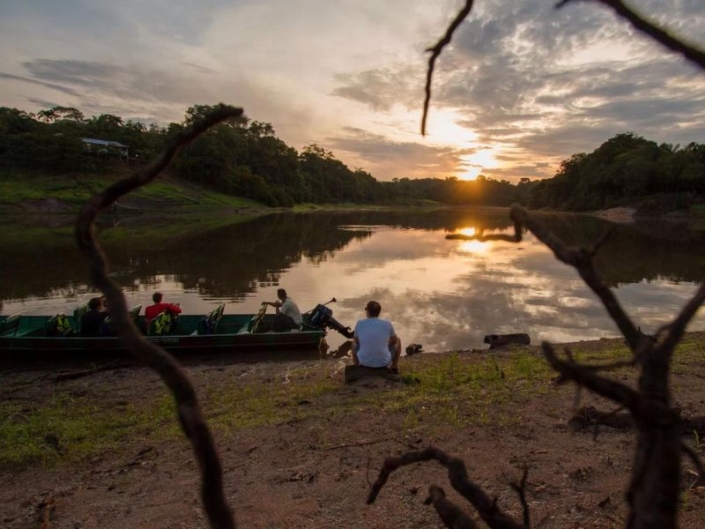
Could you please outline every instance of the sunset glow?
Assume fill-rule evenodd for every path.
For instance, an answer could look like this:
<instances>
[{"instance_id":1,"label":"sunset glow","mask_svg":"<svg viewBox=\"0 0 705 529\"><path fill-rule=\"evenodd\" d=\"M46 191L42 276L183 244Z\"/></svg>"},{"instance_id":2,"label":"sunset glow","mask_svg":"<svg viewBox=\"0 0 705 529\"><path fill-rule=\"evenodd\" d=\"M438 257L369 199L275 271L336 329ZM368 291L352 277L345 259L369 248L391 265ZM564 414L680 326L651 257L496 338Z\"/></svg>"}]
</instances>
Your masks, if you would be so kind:
<instances>
[{"instance_id":1,"label":"sunset glow","mask_svg":"<svg viewBox=\"0 0 705 529\"><path fill-rule=\"evenodd\" d=\"M474 253L474 254L487 252L489 248L489 243L476 240L468 240L466 241L461 241L458 246L458 251L461 253ZM457 233L470 237L477 235L477 230L473 227L461 228Z\"/></svg>"},{"instance_id":2,"label":"sunset glow","mask_svg":"<svg viewBox=\"0 0 705 529\"><path fill-rule=\"evenodd\" d=\"M486 169L494 169L498 167L499 163L496 158L497 150L489 148L485 148L475 152L472 154L462 156L463 166L462 173L458 176L462 180L474 180Z\"/></svg>"},{"instance_id":3,"label":"sunset glow","mask_svg":"<svg viewBox=\"0 0 705 529\"><path fill-rule=\"evenodd\" d=\"M562 161L577 153L591 152L613 135L630 130L652 141L684 145L703 140L705 129L702 100L705 78L695 74L693 67L642 36L637 39L621 20L586 1L558 11L546 2L481 2L457 29L452 45L437 59L424 136L420 134L428 56L423 51L444 35L459 5L456 1L333 2L322 0L290 3L282 0L238 1L208 0L195 13L191 2L169 2L169 15L164 17L162 2L53 2L25 0L3 3L0 28L0 106L36 113L56 105L79 109L87 118L105 113L148 125L179 123L190 106L222 102L244 108L247 118L272 125L278 138L298 151L315 142L351 168L359 167L381 181L403 178L503 179L515 183L522 178L539 179L554 176ZM652 18L687 41L702 43L705 2L652 2Z\"/></svg>"},{"instance_id":4,"label":"sunset glow","mask_svg":"<svg viewBox=\"0 0 705 529\"><path fill-rule=\"evenodd\" d=\"M481 167L472 167L459 174L458 177L460 180L471 181L476 179L480 175L481 171Z\"/></svg>"}]
</instances>

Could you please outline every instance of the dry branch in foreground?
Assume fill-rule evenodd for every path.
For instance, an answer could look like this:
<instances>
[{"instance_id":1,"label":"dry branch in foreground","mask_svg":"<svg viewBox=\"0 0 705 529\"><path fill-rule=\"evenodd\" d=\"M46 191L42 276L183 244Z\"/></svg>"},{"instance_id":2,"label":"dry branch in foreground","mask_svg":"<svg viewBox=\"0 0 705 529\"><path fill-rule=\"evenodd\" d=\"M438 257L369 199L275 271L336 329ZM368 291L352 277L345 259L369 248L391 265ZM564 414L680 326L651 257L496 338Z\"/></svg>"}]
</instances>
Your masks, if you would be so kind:
<instances>
[{"instance_id":1,"label":"dry branch in foreground","mask_svg":"<svg viewBox=\"0 0 705 529\"><path fill-rule=\"evenodd\" d=\"M523 208L516 206L510 211L515 230L514 235L449 236L478 240L502 240L520 243L524 227L552 250L557 259L576 268L585 283L598 297L625 338L632 353L630 361L604 366L588 366L576 362L567 348L564 358L560 358L549 343L541 344L548 363L560 374L560 382L574 382L577 386L576 399L580 397L583 387L617 403L619 410L626 408L634 422L637 433L637 446L627 498L629 505L627 529L676 529L682 453L691 459L698 472L698 483L704 479L703 466L696 454L679 441L683 423L677 410L672 405L669 385L670 365L675 348L682 338L687 326L705 299L705 283L701 286L672 322L659 328L654 339L643 334L624 311L615 296L594 268L593 260L609 233L591 249L569 247L527 213ZM387 458L367 501L372 503L393 470L411 462L435 459L448 468L451 483L476 509L491 528L529 526L529 512L522 487L517 486L524 509L524 525L504 515L499 519L486 515L496 509L495 502L488 511L486 492L468 480L464 464L435 447L430 447L422 452L411 452L398 457ZM686 43L646 20L619 0L594 0L609 7L638 30L705 69L705 53ZM435 63L445 47L449 45L454 33L471 12L474 0L467 0L436 45L426 51L431 52L427 70L421 132L425 134ZM433 503L446 527L473 527L472 522L455 506L446 499L442 489L432 486L428 502ZM615 368L634 365L640 369L637 387L632 388L603 374ZM558 8L577 0L560 0Z\"/></svg>"},{"instance_id":2,"label":"dry branch in foreground","mask_svg":"<svg viewBox=\"0 0 705 529\"><path fill-rule=\"evenodd\" d=\"M242 116L243 109L220 104L208 114L174 136L159 155L146 166L139 169L130 176L115 183L102 192L95 195L81 208L76 225L76 236L79 248L89 261L91 282L105 294L109 304L114 327L126 348L137 360L149 366L158 373L175 398L181 427L191 444L201 472L201 495L203 504L211 526L215 529L235 529L234 517L225 497L223 487L222 470L215 444L198 402L194 388L185 372L170 354L144 338L129 316L127 303L121 289L108 278L108 261L97 240L95 230L95 221L98 215L122 196L152 181L171 161L179 149L213 126L226 120Z\"/></svg>"}]
</instances>

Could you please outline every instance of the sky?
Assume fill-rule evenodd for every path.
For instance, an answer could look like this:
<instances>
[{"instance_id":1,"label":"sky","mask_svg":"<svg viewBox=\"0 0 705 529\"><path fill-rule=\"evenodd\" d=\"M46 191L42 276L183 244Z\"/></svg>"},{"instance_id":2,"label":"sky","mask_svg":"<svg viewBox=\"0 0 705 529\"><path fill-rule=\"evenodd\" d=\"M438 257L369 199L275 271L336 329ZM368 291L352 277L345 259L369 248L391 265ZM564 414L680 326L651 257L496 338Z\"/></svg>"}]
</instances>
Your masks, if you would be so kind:
<instances>
[{"instance_id":1,"label":"sky","mask_svg":"<svg viewBox=\"0 0 705 529\"><path fill-rule=\"evenodd\" d=\"M58 105L76 107L87 116L108 113L147 123L182 122L188 106L222 102L243 107L248 118L272 124L278 137L298 150L315 142L351 167L368 171L377 179L445 177L471 179L479 175L511 181L553 177L561 161L579 152L589 153L615 134L631 132L662 144L705 143L705 72L639 33L598 2L576 1L557 11L554 0L476 0L472 15L463 23L437 62L426 137L419 134L429 47L436 43L465 2L461 0L125 0L3 0L0 4L0 105L35 112ZM690 43L705 49L705 2L701 0L631 0L641 13Z\"/></svg>"}]
</instances>

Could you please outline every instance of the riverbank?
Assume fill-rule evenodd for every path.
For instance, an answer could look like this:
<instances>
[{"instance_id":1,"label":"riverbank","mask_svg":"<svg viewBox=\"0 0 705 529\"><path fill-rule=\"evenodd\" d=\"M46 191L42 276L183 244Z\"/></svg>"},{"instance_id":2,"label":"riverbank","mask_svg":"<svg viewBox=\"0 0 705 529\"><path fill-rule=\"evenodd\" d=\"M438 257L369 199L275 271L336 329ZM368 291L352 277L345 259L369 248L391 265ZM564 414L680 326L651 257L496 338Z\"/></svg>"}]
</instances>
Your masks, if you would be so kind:
<instances>
[{"instance_id":1,"label":"riverbank","mask_svg":"<svg viewBox=\"0 0 705 529\"><path fill-rule=\"evenodd\" d=\"M118 180L130 174L127 170L106 174L77 174L56 176L44 174L32 174L3 172L0 176L0 214L12 216L71 216L76 214L81 206L94 194L101 191ZM272 209L254 201L217 192L168 175L160 175L147 186L140 188L121 198L108 214L119 215L191 215L198 216L207 212L211 214L246 214L253 215L266 213Z\"/></svg>"},{"instance_id":2,"label":"riverbank","mask_svg":"<svg viewBox=\"0 0 705 529\"><path fill-rule=\"evenodd\" d=\"M623 528L626 490L633 453L633 433L601 426L596 440L591 429L572 433L568 425L574 406L575 388L555 385L555 376L535 346L495 352L481 351L420 355L401 359L402 382L368 378L348 386L342 382L346 359L244 364L222 359L186 364L221 453L227 495L241 527L344 528L441 527L434 510L422 504L430 484L440 485L457 501L441 466L431 463L412 465L393 474L374 506L364 504L370 486L385 456L435 445L465 460L470 475L511 514L520 517L522 508L508 483L518 481L525 466L529 469L527 497L535 525L546 528ZM198 495L198 472L189 446L178 428L171 399L157 376L145 368L114 367L75 378L61 377L83 369L76 365L65 369L4 371L0 395L0 519L8 529L36 526L45 516L52 528L206 527ZM705 333L690 333L679 348L673 363L673 398L685 416L702 415ZM628 353L621 339L573 343L570 349L580 361L593 362L625 358ZM703 490L684 487L679 527L693 529L705 523ZM612 410L610 404L585 394L581 404ZM701 454L703 447L698 436L686 436L683 441ZM634 371L625 368L612 374L620 380L634 381ZM684 471L686 486L692 478Z\"/></svg>"}]
</instances>

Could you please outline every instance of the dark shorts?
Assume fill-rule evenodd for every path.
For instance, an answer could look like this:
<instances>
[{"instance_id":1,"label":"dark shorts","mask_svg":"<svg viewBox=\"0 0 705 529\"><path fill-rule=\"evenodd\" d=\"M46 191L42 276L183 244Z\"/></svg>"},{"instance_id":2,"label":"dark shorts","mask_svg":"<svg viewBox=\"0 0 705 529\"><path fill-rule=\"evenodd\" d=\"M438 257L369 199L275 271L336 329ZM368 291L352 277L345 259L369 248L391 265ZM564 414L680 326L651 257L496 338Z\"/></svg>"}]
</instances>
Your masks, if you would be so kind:
<instances>
[{"instance_id":1,"label":"dark shorts","mask_svg":"<svg viewBox=\"0 0 705 529\"><path fill-rule=\"evenodd\" d=\"M282 313L275 314L274 320L272 324L272 330L275 332L284 332L298 328L298 326L292 318Z\"/></svg>"}]
</instances>

